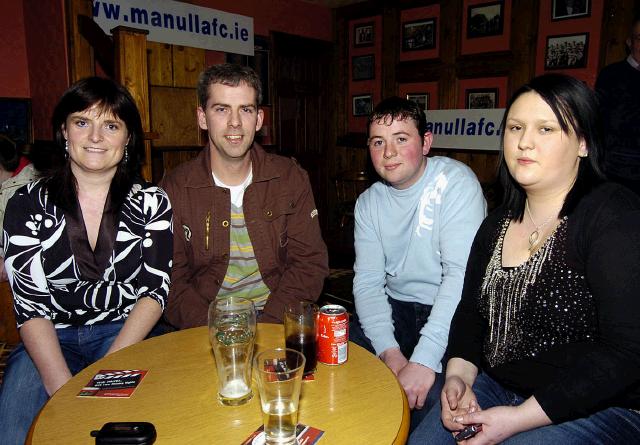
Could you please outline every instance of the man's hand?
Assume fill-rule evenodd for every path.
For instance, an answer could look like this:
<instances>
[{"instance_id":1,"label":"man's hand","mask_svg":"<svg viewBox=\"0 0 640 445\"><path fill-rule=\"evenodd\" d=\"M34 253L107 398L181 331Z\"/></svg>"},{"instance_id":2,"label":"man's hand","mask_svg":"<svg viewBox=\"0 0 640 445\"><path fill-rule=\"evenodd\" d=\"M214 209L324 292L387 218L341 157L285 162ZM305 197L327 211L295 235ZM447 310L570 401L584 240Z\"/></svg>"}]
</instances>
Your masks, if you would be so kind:
<instances>
[{"instance_id":1,"label":"man's hand","mask_svg":"<svg viewBox=\"0 0 640 445\"><path fill-rule=\"evenodd\" d=\"M408 364L408 360L403 355L399 348L393 347L395 348L389 348L384 351L380 354L380 357L385 364L389 367L396 376L398 376L400 371Z\"/></svg>"},{"instance_id":2,"label":"man's hand","mask_svg":"<svg viewBox=\"0 0 640 445\"><path fill-rule=\"evenodd\" d=\"M433 370L423 365L413 362L409 362L398 374L398 379L406 394L410 409L420 409L423 407L429 391L434 384L436 376Z\"/></svg>"}]
</instances>

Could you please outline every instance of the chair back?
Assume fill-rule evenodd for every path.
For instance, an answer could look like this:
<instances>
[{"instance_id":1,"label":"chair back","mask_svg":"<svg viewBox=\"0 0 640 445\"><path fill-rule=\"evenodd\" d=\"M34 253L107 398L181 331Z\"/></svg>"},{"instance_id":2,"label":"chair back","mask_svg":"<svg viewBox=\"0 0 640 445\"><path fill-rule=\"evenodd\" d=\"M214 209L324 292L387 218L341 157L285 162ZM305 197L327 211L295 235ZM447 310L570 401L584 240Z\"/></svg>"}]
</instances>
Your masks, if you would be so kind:
<instances>
[{"instance_id":1,"label":"chair back","mask_svg":"<svg viewBox=\"0 0 640 445\"><path fill-rule=\"evenodd\" d=\"M335 182L337 198L339 204L348 203L355 203L357 198L369 185L369 179L367 173L364 171L358 171L354 170L352 171L345 171L337 175L335 179Z\"/></svg>"},{"instance_id":2,"label":"chair back","mask_svg":"<svg viewBox=\"0 0 640 445\"><path fill-rule=\"evenodd\" d=\"M337 207L340 218L340 227L344 227L348 218L353 218L355 203L359 195L367 189L370 183L366 171L351 170L342 172L335 177L335 182L337 201Z\"/></svg>"}]
</instances>

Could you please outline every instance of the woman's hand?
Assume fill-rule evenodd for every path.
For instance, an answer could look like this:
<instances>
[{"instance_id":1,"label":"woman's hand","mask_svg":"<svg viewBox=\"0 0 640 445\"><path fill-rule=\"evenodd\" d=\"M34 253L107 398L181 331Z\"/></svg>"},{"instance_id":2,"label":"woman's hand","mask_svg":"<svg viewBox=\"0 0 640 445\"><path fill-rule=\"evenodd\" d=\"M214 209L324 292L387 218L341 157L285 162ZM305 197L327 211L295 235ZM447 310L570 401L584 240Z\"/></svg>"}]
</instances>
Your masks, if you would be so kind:
<instances>
[{"instance_id":1,"label":"woman's hand","mask_svg":"<svg viewBox=\"0 0 640 445\"><path fill-rule=\"evenodd\" d=\"M106 354L106 356L123 348L143 340L148 334L162 315L162 309L158 302L149 297L141 297L134 306L126 320L120 332L110 347Z\"/></svg>"},{"instance_id":2,"label":"woman's hand","mask_svg":"<svg viewBox=\"0 0 640 445\"><path fill-rule=\"evenodd\" d=\"M541 408L535 397L531 397L522 404L518 406L499 406L458 416L453 419L456 423L465 425L482 424L482 430L472 438L464 441L464 445L474 445L497 444L518 433L542 426L551 424L551 421Z\"/></svg>"},{"instance_id":3,"label":"woman's hand","mask_svg":"<svg viewBox=\"0 0 640 445\"><path fill-rule=\"evenodd\" d=\"M518 432L522 431L519 426L517 407L505 406L500 406L455 417L454 421L465 426L475 424L482 424L482 430L473 437L464 441L465 445L497 444L505 440Z\"/></svg>"},{"instance_id":4,"label":"woman's hand","mask_svg":"<svg viewBox=\"0 0 640 445\"><path fill-rule=\"evenodd\" d=\"M480 410L476 397L471 387L458 376L451 376L446 379L441 395L441 406L442 404L441 418L444 426L451 431L458 431L464 428L467 424L454 420L466 414L475 412Z\"/></svg>"},{"instance_id":5,"label":"woman's hand","mask_svg":"<svg viewBox=\"0 0 640 445\"><path fill-rule=\"evenodd\" d=\"M40 375L44 387L49 396L53 395L57 390L69 380L72 376L62 352L54 326L50 320L42 318L36 318L27 321L20 329L20 335L24 345L35 365Z\"/></svg>"}]
</instances>

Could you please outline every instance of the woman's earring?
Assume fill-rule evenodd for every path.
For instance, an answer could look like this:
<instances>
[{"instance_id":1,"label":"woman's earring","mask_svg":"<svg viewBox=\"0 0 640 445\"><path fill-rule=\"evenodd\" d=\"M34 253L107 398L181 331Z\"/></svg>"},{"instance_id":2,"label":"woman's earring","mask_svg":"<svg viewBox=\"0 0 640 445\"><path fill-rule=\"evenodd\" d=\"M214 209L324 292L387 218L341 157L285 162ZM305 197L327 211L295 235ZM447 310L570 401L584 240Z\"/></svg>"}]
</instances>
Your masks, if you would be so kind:
<instances>
[{"instance_id":1,"label":"woman's earring","mask_svg":"<svg viewBox=\"0 0 640 445\"><path fill-rule=\"evenodd\" d=\"M67 139L65 139L65 159L68 159L69 157L69 144Z\"/></svg>"},{"instance_id":2,"label":"woman's earring","mask_svg":"<svg viewBox=\"0 0 640 445\"><path fill-rule=\"evenodd\" d=\"M124 149L123 163L126 165L128 161L129 156L128 155L128 149L127 144L125 144Z\"/></svg>"}]
</instances>

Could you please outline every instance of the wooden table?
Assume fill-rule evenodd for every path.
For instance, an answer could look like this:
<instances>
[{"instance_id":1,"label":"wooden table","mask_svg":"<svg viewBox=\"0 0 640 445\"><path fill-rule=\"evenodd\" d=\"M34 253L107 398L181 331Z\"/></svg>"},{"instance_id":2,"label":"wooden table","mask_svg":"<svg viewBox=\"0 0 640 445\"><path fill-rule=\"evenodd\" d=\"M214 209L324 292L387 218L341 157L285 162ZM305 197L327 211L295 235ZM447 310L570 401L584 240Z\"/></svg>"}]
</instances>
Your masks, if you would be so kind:
<instances>
[{"instance_id":1,"label":"wooden table","mask_svg":"<svg viewBox=\"0 0 640 445\"><path fill-rule=\"evenodd\" d=\"M100 360L76 375L49 400L32 426L31 444L94 444L96 440L88 435L108 421L148 421L155 425L158 437L155 444L209 444L238 445L262 424L259 395L254 381L254 396L247 404L237 407L222 406L217 400L217 375L206 326L172 333L150 339L124 349ZM301 396L299 421L325 431L318 445L363 444L405 444L409 426L409 410L404 393L391 371L376 357L357 345L349 343L349 362L339 366L318 365L314 381L304 382ZM78 398L77 394L99 369L144 369L149 371L130 399ZM257 351L284 345L283 325L258 324Z\"/></svg>"}]
</instances>

